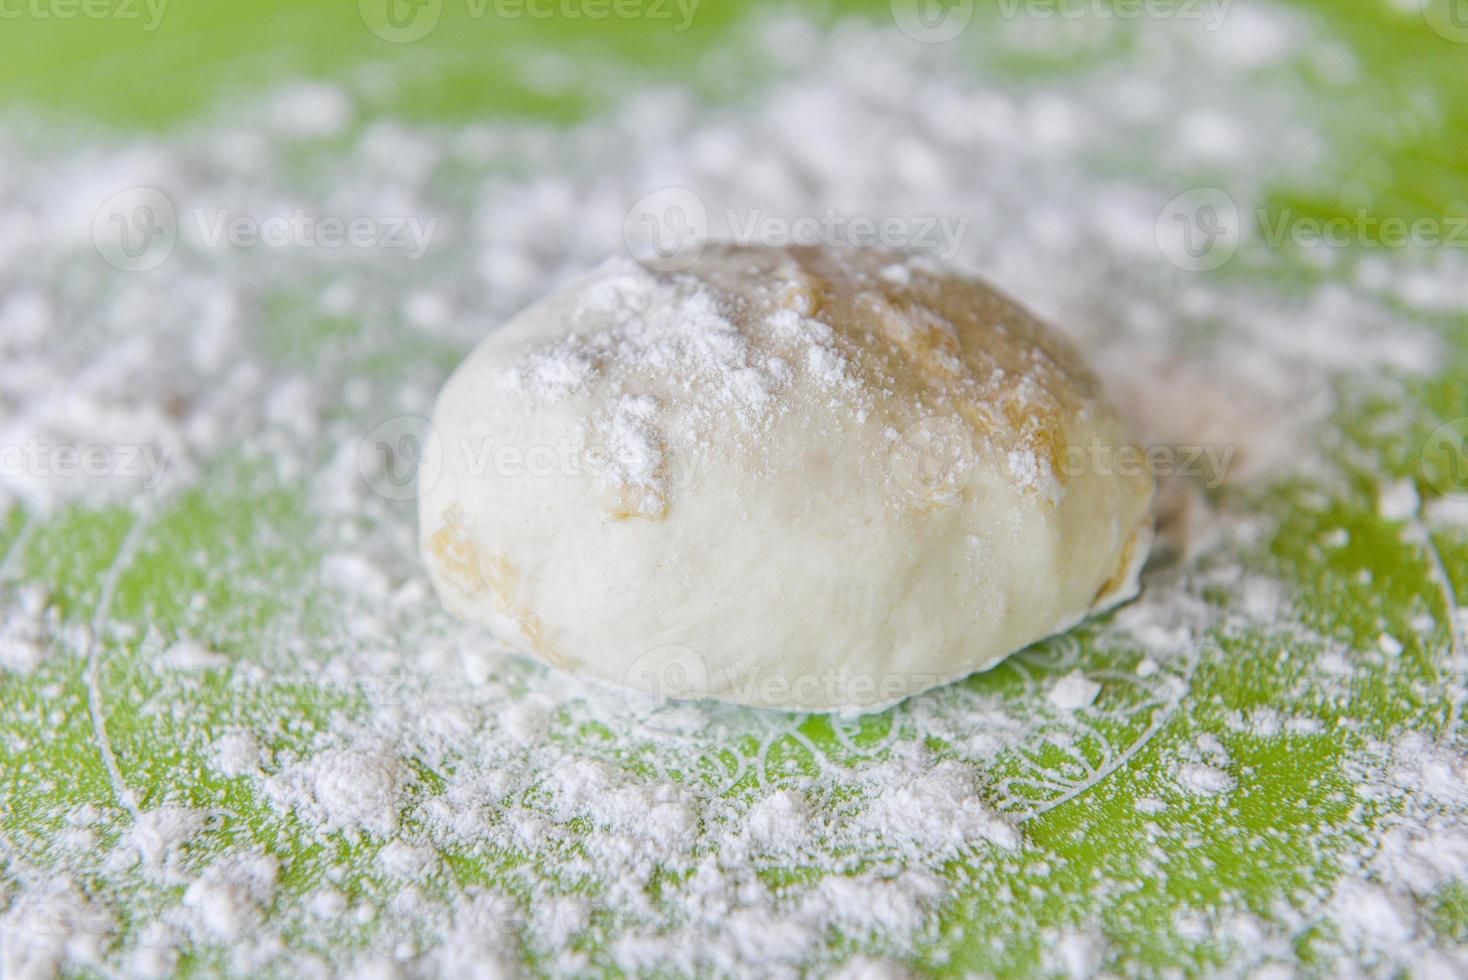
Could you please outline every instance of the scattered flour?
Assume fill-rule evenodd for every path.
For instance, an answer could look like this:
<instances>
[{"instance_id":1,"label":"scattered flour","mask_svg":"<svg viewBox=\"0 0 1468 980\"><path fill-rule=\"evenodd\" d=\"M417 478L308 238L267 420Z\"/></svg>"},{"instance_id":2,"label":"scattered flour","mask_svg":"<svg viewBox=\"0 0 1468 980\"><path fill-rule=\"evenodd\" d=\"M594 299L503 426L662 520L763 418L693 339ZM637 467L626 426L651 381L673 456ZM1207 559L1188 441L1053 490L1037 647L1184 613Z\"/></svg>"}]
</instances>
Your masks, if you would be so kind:
<instances>
[{"instance_id":1,"label":"scattered flour","mask_svg":"<svg viewBox=\"0 0 1468 980\"><path fill-rule=\"evenodd\" d=\"M228 718L194 718L187 698L167 707L208 735L197 748L214 774L268 803L280 841L251 836L258 823L172 796L139 812L77 808L55 838L63 859L110 881L5 866L0 974L171 974L184 951L220 952L230 973L503 976L533 960L551 975L608 972L894 976L937 936L955 859L998 869L1033 851L1020 821L1066 793L1099 785L1088 722L1109 708L1113 683L1162 717L1180 703L1202 637L1277 621L1290 610L1277 581L1207 564L1208 548L1257 545L1260 528L1184 493L1186 567L1157 570L1142 598L1113 617L1117 640L1143 656L1131 674L1098 681L1073 659L1010 665L1026 693L1019 703L959 685L908 704L888 735L831 719L843 766L829 764L790 720L699 706L658 708L658 726L627 721L625 700L514 661L435 615L415 564L412 519L364 481L363 434L383 418L424 413L443 366L409 362L387 382L361 376L362 355L396 357L404 328L419 341L461 351L537 294L618 250L628 204L652 187L693 187L721 226L726 202L796 217L820 212L971 215L953 262L986 275L1074 333L1147 441L1237 448L1226 481L1334 475L1311 432L1332 410L1339 375L1430 371L1438 344L1393 307L1428 297L1435 309L1468 309L1457 256L1411 281L1391 265L1297 297L1219 286L1166 265L1156 251L1157 189L1121 173L1235 174L1243 211L1272 183L1309 180L1325 162L1282 81L1254 75L1303 50L1333 75L1350 74L1350 58L1270 8L1241 6L1209 44L1149 20L1136 62L1042 92L982 85L967 74L967 55L908 45L892 31L849 23L826 40L797 22L769 21L761 45L812 69L779 75L764 98L745 108L706 112L684 97L650 92L611 116L564 131L483 123L455 132L360 122L352 92L313 82L276 93L242 123L91 151L68 165L0 145L0 179L29 193L1 198L0 446L36 446L31 465L0 467L0 504L48 515L69 504L163 499L235 464L243 495L306 484L319 504L320 577L350 613L330 635L250 637L262 664L182 638L159 657L159 681L186 690L226 664L243 697ZM1213 935L1266 976L1321 921L1341 951L1381 974L1462 970L1427 938L1421 902L1468 875L1468 763L1457 745L1408 735L1345 753L1366 797L1383 808L1379 829L1313 911L1181 922L1179 935ZM791 340L798 357L762 359L705 295L622 260L623 273L582 308L576 337L529 352L503 383L529 398L558 402L589 390L615 358L710 383L689 424L763 427L798 370L842 393L850 366L814 322L791 310L762 326ZM128 185L163 187L181 205L239 194L268 208L303 199L344 213L445 213L441 229L469 261L401 267L322 249L236 255L226 274L192 241L147 276L103 278L85 231L101 199ZM60 652L86 650L43 590L21 584L27 549L8 535L0 561L0 670L42 676ZM661 492L669 461L647 422L657 405L629 391L583 433L611 462L615 481ZM1232 805L1245 778L1216 738L1186 745L1133 816L1156 829L1186 808L1170 791ZM1337 738L1306 702L1320 671L1301 681L1299 709L1239 711L1230 729L1255 737ZM321 316L352 321L355 337L314 351L309 373L259 349L260 323L308 336ZM1103 928L1055 932L1044 961L1056 973L1087 977L1108 961ZM1380 517L1464 523L1461 510L1402 481L1379 492ZM315 140L336 140L328 190L300 185L276 153ZM1039 743L1075 761L1076 778L1050 767L996 779L989 764ZM129 448L94 475L54 463L59 448ZM467 205L435 198L439 166L475 173ZM314 718L290 694L294 684L343 696ZM449 873L483 866L496 885L465 885ZM1382 632L1378 652L1406 661L1401 634ZM1235 596L1237 615L1219 613L1205 589ZM376 855L364 874L336 849ZM1245 240L1237 262L1273 259ZM312 842L309 856L284 848L293 833Z\"/></svg>"},{"instance_id":2,"label":"scattered flour","mask_svg":"<svg viewBox=\"0 0 1468 980\"><path fill-rule=\"evenodd\" d=\"M1419 496L1415 484L1409 480L1402 480L1391 484L1381 490L1377 502L1378 513L1388 521L1406 521L1416 516L1420 506Z\"/></svg>"},{"instance_id":3,"label":"scattered flour","mask_svg":"<svg viewBox=\"0 0 1468 980\"><path fill-rule=\"evenodd\" d=\"M1101 689L1100 685L1087 677L1077 669L1059 679L1050 688L1047 697L1052 705L1065 711L1074 711L1091 706L1094 702Z\"/></svg>"},{"instance_id":4,"label":"scattered flour","mask_svg":"<svg viewBox=\"0 0 1468 980\"><path fill-rule=\"evenodd\" d=\"M778 852L797 849L811 839L817 817L806 797L797 791L782 790L770 794L757 802L751 808L745 820L744 831L747 840L753 847Z\"/></svg>"},{"instance_id":5,"label":"scattered flour","mask_svg":"<svg viewBox=\"0 0 1468 980\"><path fill-rule=\"evenodd\" d=\"M235 777L259 773L264 758L263 750L257 738L249 731L235 731L222 734L213 746L213 759L216 770L225 777Z\"/></svg>"},{"instance_id":6,"label":"scattered flour","mask_svg":"<svg viewBox=\"0 0 1468 980\"><path fill-rule=\"evenodd\" d=\"M139 813L118 848L109 855L109 862L123 870L134 864L138 865L144 874L172 881L181 880L182 876L176 866L180 858L180 848L193 840L206 825L207 813L191 808L176 806L166 806Z\"/></svg>"},{"instance_id":7,"label":"scattered flour","mask_svg":"<svg viewBox=\"0 0 1468 980\"><path fill-rule=\"evenodd\" d=\"M1047 951L1046 960L1064 976L1078 980L1096 975L1102 962L1104 948L1096 935L1091 932L1072 931L1061 934L1051 948Z\"/></svg>"},{"instance_id":8,"label":"scattered flour","mask_svg":"<svg viewBox=\"0 0 1468 980\"><path fill-rule=\"evenodd\" d=\"M48 609L45 591L39 587L32 585L20 588L13 603L7 604L7 615L0 622L0 670L27 675L47 659L51 646L47 641L47 635L56 631L58 617Z\"/></svg>"},{"instance_id":9,"label":"scattered flour","mask_svg":"<svg viewBox=\"0 0 1468 980\"><path fill-rule=\"evenodd\" d=\"M89 897L78 884L65 878L55 878L15 896L0 919L0 971L5 977L47 977L63 972L82 972L99 967L116 925L112 912Z\"/></svg>"},{"instance_id":10,"label":"scattered flour","mask_svg":"<svg viewBox=\"0 0 1468 980\"><path fill-rule=\"evenodd\" d=\"M182 640L167 648L160 657L164 665L175 670L199 670L216 669L229 666L229 657L191 640Z\"/></svg>"},{"instance_id":11,"label":"scattered flour","mask_svg":"<svg viewBox=\"0 0 1468 980\"><path fill-rule=\"evenodd\" d=\"M409 773L387 743L369 739L350 748L328 749L299 762L264 780L263 787L274 805L287 809L311 820L325 833L339 831L366 832L381 836L390 835L397 827Z\"/></svg>"},{"instance_id":12,"label":"scattered flour","mask_svg":"<svg viewBox=\"0 0 1468 980\"><path fill-rule=\"evenodd\" d=\"M401 840L392 840L378 854L378 860L384 871L395 877L412 879L421 877L430 871L435 863L436 857L432 849L428 847L411 845Z\"/></svg>"},{"instance_id":13,"label":"scattered flour","mask_svg":"<svg viewBox=\"0 0 1468 980\"><path fill-rule=\"evenodd\" d=\"M1227 792L1235 786L1234 778L1221 768L1202 763L1187 763L1180 767L1177 774L1177 782L1186 791L1195 795L1212 796Z\"/></svg>"},{"instance_id":14,"label":"scattered flour","mask_svg":"<svg viewBox=\"0 0 1468 980\"><path fill-rule=\"evenodd\" d=\"M911 761L873 766L867 772L883 786L861 822L877 840L898 846L904 852L938 856L957 856L977 844L988 843L1007 848L1019 847L1021 837L1017 827L988 809L979 794L971 771L957 762L941 762L931 768Z\"/></svg>"},{"instance_id":15,"label":"scattered flour","mask_svg":"<svg viewBox=\"0 0 1468 980\"><path fill-rule=\"evenodd\" d=\"M206 941L232 942L240 939L261 924L274 894L279 869L276 859L264 854L228 856L208 868L185 889L177 921L186 932Z\"/></svg>"}]
</instances>

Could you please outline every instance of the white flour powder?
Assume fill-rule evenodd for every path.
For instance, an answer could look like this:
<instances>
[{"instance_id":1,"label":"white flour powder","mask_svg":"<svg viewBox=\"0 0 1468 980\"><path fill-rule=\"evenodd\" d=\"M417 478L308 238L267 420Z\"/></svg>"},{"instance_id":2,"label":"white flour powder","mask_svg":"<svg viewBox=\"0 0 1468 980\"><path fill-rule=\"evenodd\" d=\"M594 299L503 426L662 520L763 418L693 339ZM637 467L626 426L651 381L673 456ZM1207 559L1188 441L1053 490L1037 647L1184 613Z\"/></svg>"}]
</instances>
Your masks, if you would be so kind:
<instances>
[{"instance_id":1,"label":"white flour powder","mask_svg":"<svg viewBox=\"0 0 1468 980\"><path fill-rule=\"evenodd\" d=\"M760 21L754 46L777 53L768 90L744 106L707 111L679 93L645 93L608 117L564 130L488 123L453 131L357 120L353 91L316 83L280 93L233 122L61 157L0 146L0 220L0 445L133 447L93 475L53 464L0 472L0 512L17 503L33 515L1 562L0 670L30 678L60 660L88 661L89 720L156 681L165 690L192 779L217 787L218 808L186 804L166 775L144 802L119 766L111 803L58 815L50 852L5 841L4 974L45 976L59 969L165 976L187 955L209 968L242 973L489 976L602 970L891 976L938 941L980 943L945 919L954 875L987 874L1000 909L1064 880L1065 866L1027 838L1023 821L1106 785L1179 712L1198 664L1227 657L1206 644L1281 624L1293 609L1280 582L1241 570L1271 524L1238 497L1285 475L1336 488L1344 482L1316 431L1335 406L1340 377L1429 371L1439 343L1397 308L1468 309L1461 256L1406 274L1365 263L1355 281L1283 294L1179 271L1157 254L1155 219L1171 194L1221 179L1246 212L1271 187L1331 178L1321 135L1300 121L1305 94L1274 69L1293 54L1348 77L1351 57L1283 14L1241 7L1205 40L1172 22L1138 22L1135 54L1043 89L984 85L966 72L974 54L914 46L890 29L848 23L827 39L796 21ZM1163 532L1175 561L1152 572L1142 599L1097 629L1096 643L1138 652L1122 671L1093 676L1074 640L1060 640L997 669L1007 685L959 685L918 698L884 720L819 720L648 700L556 676L512 658L438 612L416 565L412 507L369 490L359 447L370 428L393 415L425 414L447 367L488 329L545 289L619 249L627 206L652 188L693 188L721 233L748 214L970 215L954 263L985 274L1075 334L1147 440L1237 448L1228 496L1205 501L1193 481L1168 482ZM243 497L285 485L307 495L320 567L306 591L330 599L326 630L304 612L266 635L215 636L201 610L193 634L159 640L139 684L122 688L90 651L126 644L107 600L84 627L69 623L44 590L22 584L26 535L69 504L145 501L138 539L182 492L226 480ZM1459 745L1412 734L1368 740L1345 764L1373 807L1373 840L1339 845L1340 882L1265 914L1225 895L1226 911L1179 918L1177 936L1212 936L1245 970L1291 964L1296 937L1318 929L1322 953L1353 956L1371 973L1461 974L1462 961L1427 941L1422 901L1468 876L1468 763ZM583 390L612 357L707 381L692 424L759 427L796 369L843 386L846 364L813 323L793 313L769 329L806 332L804 363L756 362L713 308L690 323L661 322L660 283L633 264L581 311L577 337L532 353L506 381L545 401ZM318 248L216 254L188 234L189 211L235 202L268 214L298 205L335 214L436 214L439 236L416 266ZM1279 703L1247 709L1208 704L1238 739L1335 737L1305 706L1382 663L1420 656L1418 640L1385 632L1371 651L1324 650ZM183 217L177 253L146 275L106 276L85 233L100 200L129 185L163 188ZM1181 809L1230 805L1258 778L1217 735L1160 747L1166 776L1131 808L1156 847ZM620 481L655 487L664 462L642 423L657 406L624 397L585 434L606 447ZM1080 921L1047 932L1047 966L1080 977L1107 965L1103 928ZM1379 488L1379 516L1410 529L1422 507L1410 482ZM235 687L215 713L188 686L224 677ZM272 589L269 571L226 568L230 590ZM1067 57L1012 22L1000 39ZM1271 261L1260 242L1245 240L1235 261L1248 270ZM316 140L323 158L312 166L285 159ZM320 320L352 322L350 333L318 338ZM1159 167L1188 181L1158 194ZM278 546L267 527L239 548ZM1330 645L1301 625L1297 647ZM1349 549L1344 531L1321 547Z\"/></svg>"}]
</instances>

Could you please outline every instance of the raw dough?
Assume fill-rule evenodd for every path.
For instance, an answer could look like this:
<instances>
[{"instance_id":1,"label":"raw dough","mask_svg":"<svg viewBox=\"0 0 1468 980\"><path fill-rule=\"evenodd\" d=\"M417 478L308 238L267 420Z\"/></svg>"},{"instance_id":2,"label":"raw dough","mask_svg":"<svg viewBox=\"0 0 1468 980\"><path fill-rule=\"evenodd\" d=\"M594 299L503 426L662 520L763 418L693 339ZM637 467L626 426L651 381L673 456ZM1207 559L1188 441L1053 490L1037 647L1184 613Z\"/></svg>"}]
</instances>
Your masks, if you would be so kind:
<instances>
[{"instance_id":1,"label":"raw dough","mask_svg":"<svg viewBox=\"0 0 1468 980\"><path fill-rule=\"evenodd\" d=\"M947 272L928 260L873 250L713 247L685 272L656 273L617 258L541 300L485 339L448 381L438 399L420 484L421 552L445 606L551 665L653 693L807 711L868 711L992 665L1009 653L1132 596L1151 538L1152 477L1113 463L1127 438L1096 380L1066 340L986 284Z\"/></svg>"}]
</instances>

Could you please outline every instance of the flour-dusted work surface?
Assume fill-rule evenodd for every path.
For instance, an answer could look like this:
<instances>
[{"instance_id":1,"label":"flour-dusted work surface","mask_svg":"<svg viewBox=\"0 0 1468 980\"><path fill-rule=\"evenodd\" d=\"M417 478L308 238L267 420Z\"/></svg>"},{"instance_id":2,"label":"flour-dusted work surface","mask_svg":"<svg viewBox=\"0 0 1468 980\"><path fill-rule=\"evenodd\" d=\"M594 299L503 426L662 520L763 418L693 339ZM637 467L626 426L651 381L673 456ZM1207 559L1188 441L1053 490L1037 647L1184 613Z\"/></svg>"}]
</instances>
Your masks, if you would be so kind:
<instances>
[{"instance_id":1,"label":"flour-dusted work surface","mask_svg":"<svg viewBox=\"0 0 1468 980\"><path fill-rule=\"evenodd\" d=\"M1461 113L1444 78L1464 53L1441 9L1301 11L1241 1L1188 16L1043 16L1029 5L981 10L956 31L879 6L866 17L716 10L717 44L692 30L660 80L609 46L600 61L530 48L499 54L513 105L416 113L384 94L400 73L407 88L459 91L474 77L449 48L484 22L417 41L364 34L386 65L352 67L346 39L309 82L251 85L257 60L173 69L227 93L144 134L98 90L100 124L79 122L77 92L12 116L0 153L0 975L30 975L925 974L1463 975L1468 972L1468 751L1463 726L1468 580L1468 255L1461 246L1465 147L1439 136ZM1077 450L1076 466L1141 469L1159 480L1157 540L1137 600L974 675L869 715L794 714L633 693L521 660L441 609L418 558L418 464L435 393L470 348L532 300L614 254L675 263L708 238L768 241L781 235L901 246L984 277L1069 333L1149 451L1139 457ZM963 479L940 433L924 433L891 464L923 490ZM484 466L559 465L542 458L490 452ZM694 665L659 656L675 693Z\"/></svg>"}]
</instances>

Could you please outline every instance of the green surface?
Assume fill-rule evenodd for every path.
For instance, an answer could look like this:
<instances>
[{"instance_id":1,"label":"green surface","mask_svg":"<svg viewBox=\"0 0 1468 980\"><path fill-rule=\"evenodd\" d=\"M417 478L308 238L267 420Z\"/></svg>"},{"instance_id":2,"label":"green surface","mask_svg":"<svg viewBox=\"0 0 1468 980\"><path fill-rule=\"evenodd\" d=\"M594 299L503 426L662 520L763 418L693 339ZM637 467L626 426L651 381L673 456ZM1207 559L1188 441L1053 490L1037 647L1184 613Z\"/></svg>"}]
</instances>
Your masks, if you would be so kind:
<instances>
[{"instance_id":1,"label":"green surface","mask_svg":"<svg viewBox=\"0 0 1468 980\"><path fill-rule=\"evenodd\" d=\"M1394 479L1413 479L1426 502L1439 493L1420 471L1420 448L1440 422L1468 415L1468 320L1444 315L1436 324L1451 350L1435 378L1402 381L1396 397L1343 393L1330 448L1345 489L1294 482L1244 500L1225 489L1219 505L1272 517L1276 530L1245 560L1253 571L1278 578L1294 598L1276 631L1229 627L1200 646L1181 704L1132 687L1140 651L1118 645L1102 626L959 686L985 698L1035 699L1027 682L1079 666L1108 680L1093 742L1065 747L1040 735L986 773L995 800L1022 814L1031 849L949 867L953 898L914 964L937 973L1027 974L1043 959L1046 931L1097 922L1121 972L1205 971L1234 954L1222 943L1179 936L1177 912L1239 906L1266 917L1282 902L1306 910L1330 892L1340 854L1372 835L1391 803L1361 799L1342 759L1407 727L1447 740L1461 736L1461 680L1451 673L1453 611L1468 600L1468 532L1382 520L1376 495ZM390 892L370 869L375 842L313 838L258 798L246 780L220 778L206 762L211 739L243 720L285 717L272 748L303 751L334 710L354 710L355 692L306 681L253 684L222 670L175 678L145 667L157 639L189 634L249 661L286 636L328 646L337 609L315 581L316 542L287 485L256 494L229 461L156 515L76 506L46 517L13 512L0 524L0 550L27 581L44 583L68 624L132 623L147 631L125 639L100 629L90 656L53 658L31 676L0 676L0 832L29 862L44 865L60 814L78 803L110 804L114 792L89 712L91 672L107 699L111 752L139 807L182 802L227 814L198 847L250 839L283 859L282 895L302 895L339 861L359 869L345 886L350 895L382 905ZM391 79L368 112L444 121L506 116L561 123L614 103L615 84L681 79L740 15L738 5L704 3L688 32L635 22L513 23L468 17L453 1L428 39L392 45L371 34L351 3L172 0L155 31L120 20L0 21L0 92L7 103L45 121L160 133L216 110L218 100L293 76ZM1433 216L1468 213L1468 99L1419 97L1462 88L1468 48L1434 35L1420 15L1361 0L1301 5L1356 53L1365 69L1341 102L1379 110L1356 119L1319 106L1342 181L1335 196L1283 186L1266 188L1272 212ZM811 718L765 745L764 771L737 776L729 792L754 792L785 757L800 771L853 753L827 719ZM1241 785L1225 798L1194 801L1169 788L1178 759L1205 734L1221 740ZM518 855L445 854L447 868L427 887L446 898L475 883L509 879ZM1380 662L1347 690L1324 687L1308 676L1325 639ZM1236 730L1227 719L1263 705L1320 721L1317 732L1264 738ZM308 363L333 341L330 323L264 341L281 363ZM522 69L530 51L555 50L592 80L551 84ZM724 758L749 756L748 747L704 744L689 779L725 781ZM870 746L914 735L915 718L900 708L862 726ZM178 899L176 885L133 890L122 902L137 919ZM692 80L713 97L736 97L748 80L736 70ZM420 759L404 820L436 792L440 776ZM1282 290L1329 275L1287 260L1271 271ZM1463 928L1462 896L1444 893L1436 925L1446 937ZM1063 74L1069 66L1015 59L1014 75ZM297 937L305 946L362 943L348 926L342 935ZM1325 937L1301 930L1296 951L1307 966ZM227 965L204 949L181 964L208 973ZM1405 642L1399 658L1373 655L1383 631ZM1160 795L1169 806L1159 816L1139 813L1136 801ZM404 353L451 364L452 351L410 349ZM1241 600L1223 588L1212 598L1224 610ZM1321 546L1339 528L1350 534L1345 547ZM1044 781L1079 760L1077 776ZM886 4L867 4L866 16L885 17ZM993 901L1031 888L1032 900Z\"/></svg>"},{"instance_id":2,"label":"green surface","mask_svg":"<svg viewBox=\"0 0 1468 980\"><path fill-rule=\"evenodd\" d=\"M700 57L727 36L748 6L731 0L701 0L684 28L677 6L668 5L666 19L505 17L494 12L515 7L458 0L441 0L439 20L423 38L391 43L366 28L373 2L219 0L212 2L94 0L108 17L12 17L0 34L0 82L7 102L119 128L159 130L209 111L222 98L296 77L380 76L391 80L367 111L442 120L514 116L564 121L615 102L618 85L685 79ZM1468 106L1460 99L1423 100L1422 92L1448 92L1463 81L1464 47L1435 33L1420 10L1367 0L1294 0L1288 4L1313 14L1359 58L1364 69L1348 88L1388 111L1341 135L1334 149L1348 163L1352 180L1337 200L1298 200L1279 187L1280 198L1321 217L1366 208L1379 215L1438 215L1468 210ZM827 24L847 14L886 19L890 4L870 0L846 0L827 4L794 4L791 8ZM736 62L700 82L732 94L756 79L742 74ZM524 69L533 54L551 52L578 77L564 81L557 73ZM1007 8L979 3L978 25ZM617 84L597 86L598 69L614 69Z\"/></svg>"}]
</instances>

